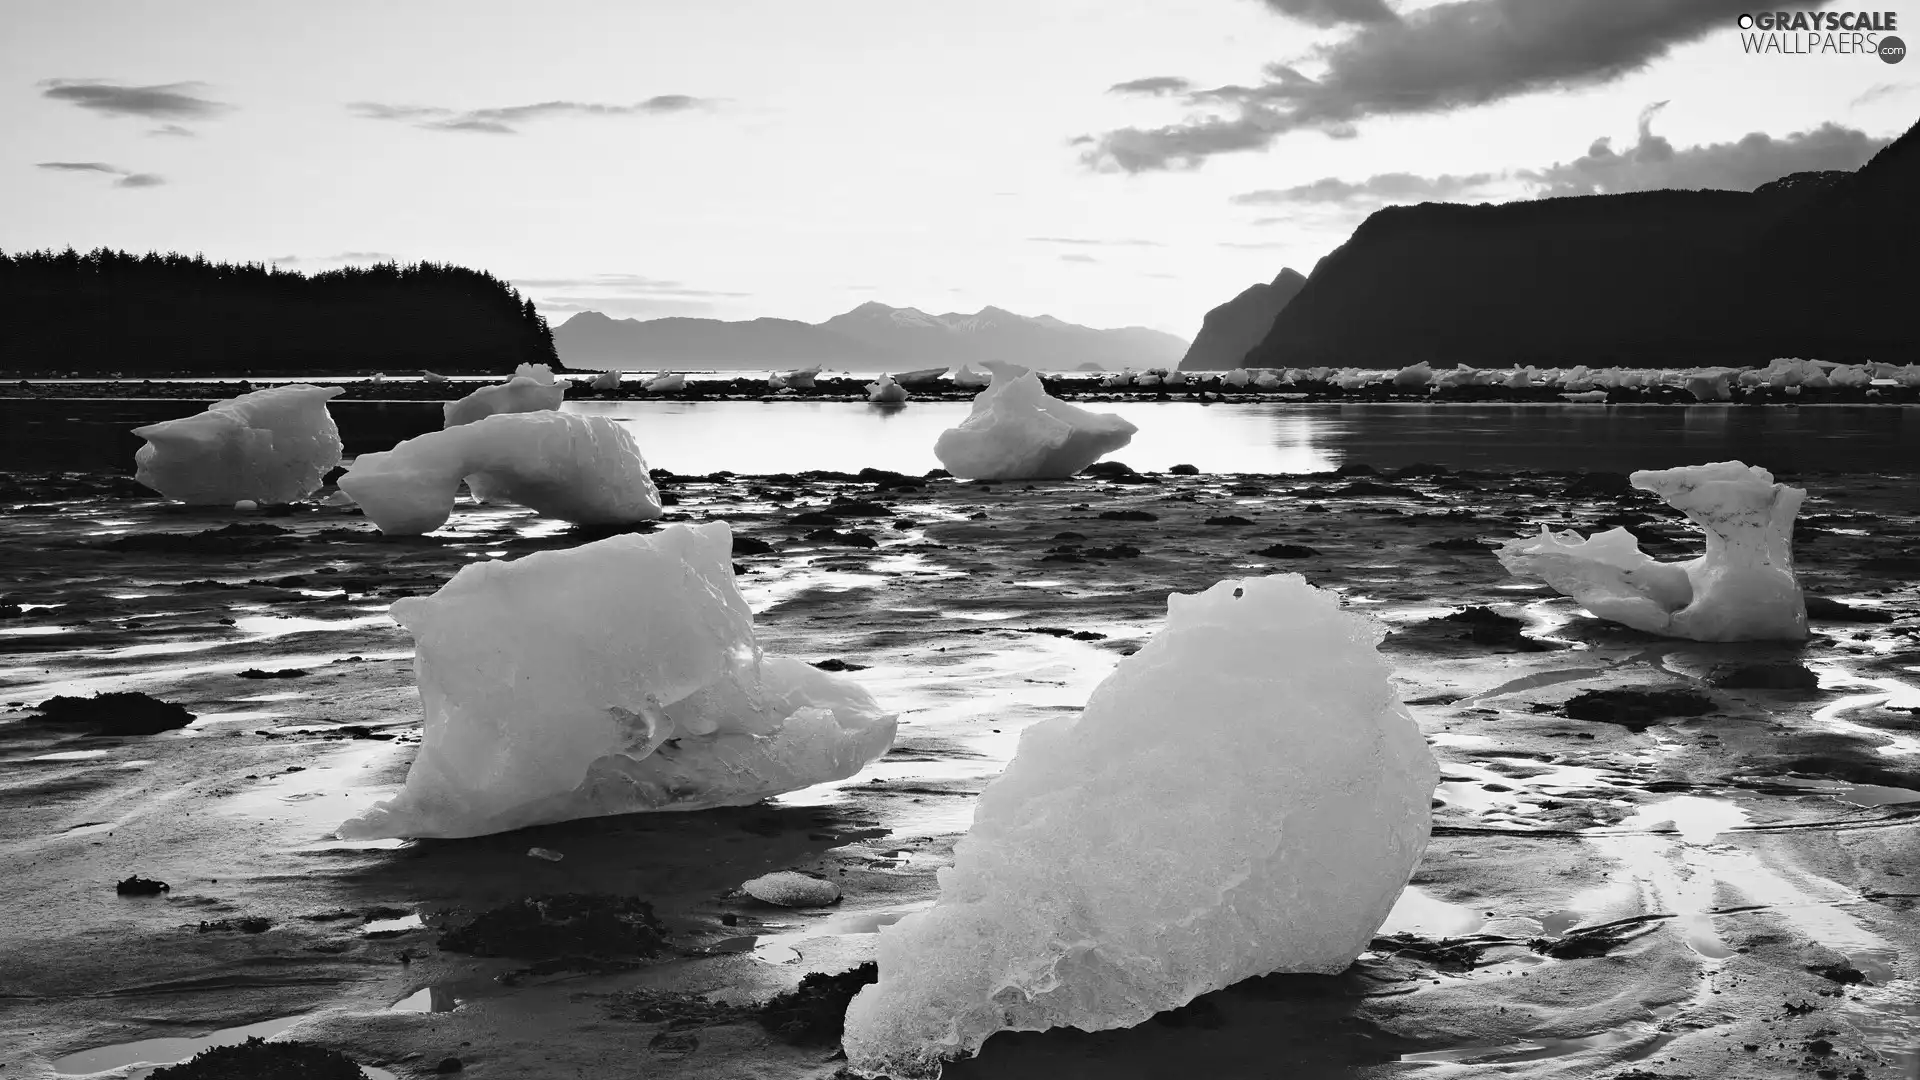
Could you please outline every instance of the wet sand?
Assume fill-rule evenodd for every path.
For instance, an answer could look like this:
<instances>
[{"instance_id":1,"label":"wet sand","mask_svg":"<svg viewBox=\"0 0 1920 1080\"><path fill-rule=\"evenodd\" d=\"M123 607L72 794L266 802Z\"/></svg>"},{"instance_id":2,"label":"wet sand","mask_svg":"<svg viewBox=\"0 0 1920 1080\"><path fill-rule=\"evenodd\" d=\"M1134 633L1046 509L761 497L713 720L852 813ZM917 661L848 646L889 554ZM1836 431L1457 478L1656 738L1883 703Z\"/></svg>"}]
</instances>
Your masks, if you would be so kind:
<instances>
[{"instance_id":1,"label":"wet sand","mask_svg":"<svg viewBox=\"0 0 1920 1080\"><path fill-rule=\"evenodd\" d=\"M769 652L842 662L902 719L896 749L854 779L739 810L600 818L473 840L345 843L328 838L338 821L397 790L418 737L409 637L383 616L393 598L430 592L465 562L577 544L587 537L516 508L460 506L447 529L423 539L383 540L358 514L328 507L275 516L169 508L110 475L8 480L0 592L23 609L0 624L0 846L9 869L7 920L0 932L0 1057L7 1077L79 1074L138 1057L104 1048L261 1024L403 1077L426 1076L451 1055L474 1077L833 1077L841 1065L829 1047L792 1047L734 1012L634 1008L642 1000L751 1002L872 958L875 929L928 902L976 796L1033 721L1081 706L1094 684L1159 625L1166 595L1249 574L1297 570L1393 628L1383 648L1442 765L1434 841L1376 947L1340 977L1271 976L1239 985L1127 1032L1000 1035L949 1077L1394 1076L1660 1077L1913 1076L1920 1037L1920 588L1920 525L1911 476L1810 474L1796 552L1809 593L1890 617L1890 622L1816 621L1807 645L1707 645L1652 638L1593 620L1541 587L1507 578L1489 542L1538 529L1628 523L1667 559L1697 550L1683 518L1647 497L1584 495L1564 477L1514 472L1374 477L1207 475L890 488L831 476L670 478L673 520L724 520L773 551L736 559ZM525 964L439 951L438 931L521 896L572 891L646 897L670 932L669 954L632 970L496 978ZM140 737L83 737L35 723L28 707L51 695L136 689L199 714L187 729ZM1711 699L1705 713L1630 726L1568 718L1563 703L1586 690L1689 687ZM846 896L829 910L777 909L731 893L747 877L789 867L832 877ZM115 537L219 528L233 521L275 526L198 553L111 550ZM883 503L885 514L840 519L876 546L822 546L798 514L831 512L833 497ZM1801 664L1818 676L1815 689L1731 688L1727 664ZM113 883L136 873L171 885L159 896L119 897ZM1441 618L1480 605L1521 623ZM249 668L305 675L243 679Z\"/></svg>"}]
</instances>

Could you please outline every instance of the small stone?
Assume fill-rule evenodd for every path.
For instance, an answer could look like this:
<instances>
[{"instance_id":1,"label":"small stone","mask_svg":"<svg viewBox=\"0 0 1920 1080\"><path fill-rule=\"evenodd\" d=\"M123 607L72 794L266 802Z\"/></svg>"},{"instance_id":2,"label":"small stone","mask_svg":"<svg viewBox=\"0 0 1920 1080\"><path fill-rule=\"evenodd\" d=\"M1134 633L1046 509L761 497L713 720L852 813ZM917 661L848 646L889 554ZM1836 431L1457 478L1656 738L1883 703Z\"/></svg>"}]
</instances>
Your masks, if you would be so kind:
<instances>
[{"instance_id":1,"label":"small stone","mask_svg":"<svg viewBox=\"0 0 1920 1080\"><path fill-rule=\"evenodd\" d=\"M526 851L528 856L552 862L559 862L565 857L563 853L554 850L535 846Z\"/></svg>"}]
</instances>

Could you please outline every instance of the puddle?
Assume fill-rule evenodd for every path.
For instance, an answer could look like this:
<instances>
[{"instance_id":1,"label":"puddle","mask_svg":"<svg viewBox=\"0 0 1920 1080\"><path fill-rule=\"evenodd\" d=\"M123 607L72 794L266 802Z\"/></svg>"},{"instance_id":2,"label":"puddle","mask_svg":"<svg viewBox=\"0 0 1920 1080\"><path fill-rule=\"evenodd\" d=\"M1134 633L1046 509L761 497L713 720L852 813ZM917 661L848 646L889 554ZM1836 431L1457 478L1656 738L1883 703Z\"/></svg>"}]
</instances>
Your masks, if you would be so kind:
<instances>
[{"instance_id":1,"label":"puddle","mask_svg":"<svg viewBox=\"0 0 1920 1080\"><path fill-rule=\"evenodd\" d=\"M1607 1055L1610 1062L1642 1058L1656 1052L1673 1040L1676 1036L1660 1033L1649 1026L1638 1030L1614 1030L1577 1038L1550 1039L1528 1039L1506 1044L1461 1048L1402 1055L1399 1061L1414 1063L1511 1063L1562 1058L1599 1050L1615 1051L1628 1050L1627 1054L1611 1053Z\"/></svg>"},{"instance_id":2,"label":"puddle","mask_svg":"<svg viewBox=\"0 0 1920 1080\"><path fill-rule=\"evenodd\" d=\"M212 1047L241 1043L254 1036L269 1040L310 1018L311 1013L218 1030L203 1036L148 1039L102 1047L66 1056L52 1063L56 1076L75 1076L128 1068L127 1080L139 1080L155 1069L185 1061ZM391 1072L362 1064L367 1080L397 1080Z\"/></svg>"},{"instance_id":3,"label":"puddle","mask_svg":"<svg viewBox=\"0 0 1920 1080\"><path fill-rule=\"evenodd\" d=\"M441 1013L453 1011L463 1004L506 992L501 984L491 979L469 978L430 985L417 990L391 1005L386 1011L392 1013Z\"/></svg>"},{"instance_id":4,"label":"puddle","mask_svg":"<svg viewBox=\"0 0 1920 1080\"><path fill-rule=\"evenodd\" d=\"M1478 932L1487 922L1481 910L1441 900L1417 886L1407 885L1377 933L1384 935L1405 932L1431 938L1460 937Z\"/></svg>"},{"instance_id":5,"label":"puddle","mask_svg":"<svg viewBox=\"0 0 1920 1080\"><path fill-rule=\"evenodd\" d=\"M106 756L110 751L103 749L91 749L60 752L41 755L26 759L30 761L60 762L97 759Z\"/></svg>"},{"instance_id":6,"label":"puddle","mask_svg":"<svg viewBox=\"0 0 1920 1080\"><path fill-rule=\"evenodd\" d=\"M877 934L882 927L894 924L909 914L930 908L933 902L929 901L878 911L841 912L801 929L729 938L710 946L707 952L718 954L750 952L754 960L776 965L798 962L803 956L798 946L807 941L827 938ZM782 930L776 926L768 929Z\"/></svg>"},{"instance_id":7,"label":"puddle","mask_svg":"<svg viewBox=\"0 0 1920 1080\"><path fill-rule=\"evenodd\" d=\"M1920 708L1920 689L1898 679L1857 677L1835 668L1824 667L1818 672L1823 688L1837 685L1874 687L1876 692L1851 694L1824 705L1812 714L1812 721L1831 729L1885 744L1876 747L1876 753L1888 756L1920 754L1920 737L1885 730L1858 723L1848 718L1847 714L1870 707Z\"/></svg>"},{"instance_id":8,"label":"puddle","mask_svg":"<svg viewBox=\"0 0 1920 1080\"><path fill-rule=\"evenodd\" d=\"M1920 802L1920 790L1878 785L1852 784L1840 781L1788 778L1776 778L1768 782L1803 789L1809 794L1821 795L1857 806L1869 808Z\"/></svg>"}]
</instances>

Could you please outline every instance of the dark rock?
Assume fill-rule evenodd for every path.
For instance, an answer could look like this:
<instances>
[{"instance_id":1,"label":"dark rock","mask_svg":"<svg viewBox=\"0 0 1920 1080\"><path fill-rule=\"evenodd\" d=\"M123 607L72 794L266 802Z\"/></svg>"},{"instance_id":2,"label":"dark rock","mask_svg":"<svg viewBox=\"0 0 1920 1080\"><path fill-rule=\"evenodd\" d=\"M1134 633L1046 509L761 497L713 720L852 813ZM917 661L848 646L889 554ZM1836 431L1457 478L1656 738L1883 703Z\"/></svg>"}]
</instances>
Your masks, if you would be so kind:
<instances>
[{"instance_id":1,"label":"dark rock","mask_svg":"<svg viewBox=\"0 0 1920 1080\"><path fill-rule=\"evenodd\" d=\"M310 673L302 669L289 668L273 670L268 670L257 668L251 668L237 673L236 677L255 680L268 679L283 679L303 677Z\"/></svg>"},{"instance_id":2,"label":"dark rock","mask_svg":"<svg viewBox=\"0 0 1920 1080\"><path fill-rule=\"evenodd\" d=\"M1267 547L1253 551L1254 555L1266 558L1282 558L1286 559L1314 557L1320 555L1318 551L1308 546L1284 543L1277 543Z\"/></svg>"},{"instance_id":3,"label":"dark rock","mask_svg":"<svg viewBox=\"0 0 1920 1080\"><path fill-rule=\"evenodd\" d=\"M1221 515L1207 518L1203 524L1212 527L1250 526L1256 524L1251 520L1237 515Z\"/></svg>"},{"instance_id":4,"label":"dark rock","mask_svg":"<svg viewBox=\"0 0 1920 1080\"><path fill-rule=\"evenodd\" d=\"M1102 511L1097 517L1106 520L1131 521L1155 521L1159 520L1157 515L1147 511L1131 509Z\"/></svg>"},{"instance_id":5,"label":"dark rock","mask_svg":"<svg viewBox=\"0 0 1920 1080\"><path fill-rule=\"evenodd\" d=\"M1818 676L1801 663L1779 663L1731 664L1715 667L1708 680L1716 687L1734 689L1811 690L1818 688Z\"/></svg>"},{"instance_id":6,"label":"dark rock","mask_svg":"<svg viewBox=\"0 0 1920 1080\"><path fill-rule=\"evenodd\" d=\"M634 897L578 893L529 897L482 913L465 924L442 933L437 942L441 950L482 957L511 957L536 960L554 960L574 958L653 958L666 946L666 933L647 902Z\"/></svg>"},{"instance_id":7,"label":"dark rock","mask_svg":"<svg viewBox=\"0 0 1920 1080\"><path fill-rule=\"evenodd\" d=\"M116 551L150 553L219 555L242 555L292 549L298 545L286 536L292 531L267 523L230 523L222 528L189 534L168 532L131 534L106 542L103 547Z\"/></svg>"},{"instance_id":8,"label":"dark rock","mask_svg":"<svg viewBox=\"0 0 1920 1080\"><path fill-rule=\"evenodd\" d=\"M150 896L165 892L170 892L170 886L164 882L135 875L116 883L115 891L119 896Z\"/></svg>"},{"instance_id":9,"label":"dark rock","mask_svg":"<svg viewBox=\"0 0 1920 1080\"><path fill-rule=\"evenodd\" d=\"M238 932L252 935L263 933L272 927L272 921L263 917L248 916L243 917L200 922L195 931L199 933L230 932Z\"/></svg>"},{"instance_id":10,"label":"dark rock","mask_svg":"<svg viewBox=\"0 0 1920 1080\"><path fill-rule=\"evenodd\" d=\"M433 1069L434 1073L443 1075L461 1072L465 1064L457 1057L445 1057Z\"/></svg>"},{"instance_id":11,"label":"dark rock","mask_svg":"<svg viewBox=\"0 0 1920 1080\"><path fill-rule=\"evenodd\" d=\"M836 1046L844 1031L844 1019L848 1004L861 989L878 981L877 964L868 962L849 971L837 974L813 973L806 975L795 990L774 997L760 1009L758 1019L764 1028L790 1045Z\"/></svg>"},{"instance_id":12,"label":"dark rock","mask_svg":"<svg viewBox=\"0 0 1920 1080\"><path fill-rule=\"evenodd\" d=\"M1438 618L1432 621L1465 628L1460 638L1479 644L1528 652L1549 651L1553 646L1525 636L1522 631L1526 624L1523 620L1498 613L1485 606L1471 606Z\"/></svg>"},{"instance_id":13,"label":"dark rock","mask_svg":"<svg viewBox=\"0 0 1920 1080\"><path fill-rule=\"evenodd\" d=\"M761 540L741 535L736 533L732 539L732 555L737 557L772 553L776 549L770 544Z\"/></svg>"},{"instance_id":14,"label":"dark rock","mask_svg":"<svg viewBox=\"0 0 1920 1080\"><path fill-rule=\"evenodd\" d=\"M1805 608L1810 621L1882 624L1894 622L1894 615L1889 611L1852 605L1817 596L1805 596Z\"/></svg>"},{"instance_id":15,"label":"dark rock","mask_svg":"<svg viewBox=\"0 0 1920 1080\"><path fill-rule=\"evenodd\" d=\"M56 695L36 707L46 722L87 728L90 735L105 736L143 736L186 727L195 719L195 715L179 705L160 701L140 692L127 691L95 694L91 699Z\"/></svg>"},{"instance_id":16,"label":"dark rock","mask_svg":"<svg viewBox=\"0 0 1920 1080\"><path fill-rule=\"evenodd\" d=\"M849 662L836 658L831 658L812 663L811 665L821 670L832 672L840 672L865 670L867 666Z\"/></svg>"},{"instance_id":17,"label":"dark rock","mask_svg":"<svg viewBox=\"0 0 1920 1080\"><path fill-rule=\"evenodd\" d=\"M1487 544L1476 538L1468 537L1455 537L1430 542L1424 546L1430 549L1453 551L1468 551L1487 552L1491 550Z\"/></svg>"},{"instance_id":18,"label":"dark rock","mask_svg":"<svg viewBox=\"0 0 1920 1080\"><path fill-rule=\"evenodd\" d=\"M1098 461L1081 470L1081 475L1110 479L1137 475L1133 469L1123 463L1116 461Z\"/></svg>"},{"instance_id":19,"label":"dark rock","mask_svg":"<svg viewBox=\"0 0 1920 1080\"><path fill-rule=\"evenodd\" d=\"M1639 733L1664 718L1700 716L1714 711L1715 705L1711 699L1697 691L1687 688L1625 688L1585 691L1563 703L1563 716L1584 721L1612 723Z\"/></svg>"},{"instance_id":20,"label":"dark rock","mask_svg":"<svg viewBox=\"0 0 1920 1080\"><path fill-rule=\"evenodd\" d=\"M1347 462L1335 469L1332 475L1339 477L1356 476L1373 476L1378 475L1378 470L1372 466L1362 462Z\"/></svg>"},{"instance_id":21,"label":"dark rock","mask_svg":"<svg viewBox=\"0 0 1920 1080\"><path fill-rule=\"evenodd\" d=\"M1128 559L1140 557L1142 553L1139 548L1126 544L1119 544L1109 547L1089 547L1079 553L1086 558L1095 559Z\"/></svg>"},{"instance_id":22,"label":"dark rock","mask_svg":"<svg viewBox=\"0 0 1920 1080\"><path fill-rule=\"evenodd\" d=\"M268 1042L258 1037L250 1037L243 1043L212 1047L201 1052L187 1062L158 1069L149 1075L149 1080L365 1080L366 1075L357 1063L335 1050L296 1041Z\"/></svg>"},{"instance_id":23,"label":"dark rock","mask_svg":"<svg viewBox=\"0 0 1920 1080\"><path fill-rule=\"evenodd\" d=\"M871 535L854 531L842 532L831 529L818 529L806 534L804 539L810 543L867 548L874 548L878 546L877 540Z\"/></svg>"},{"instance_id":24,"label":"dark rock","mask_svg":"<svg viewBox=\"0 0 1920 1080\"><path fill-rule=\"evenodd\" d=\"M1172 475L1198 475L1200 471L1197 467L1190 464L1176 464L1169 467L1168 473Z\"/></svg>"}]
</instances>

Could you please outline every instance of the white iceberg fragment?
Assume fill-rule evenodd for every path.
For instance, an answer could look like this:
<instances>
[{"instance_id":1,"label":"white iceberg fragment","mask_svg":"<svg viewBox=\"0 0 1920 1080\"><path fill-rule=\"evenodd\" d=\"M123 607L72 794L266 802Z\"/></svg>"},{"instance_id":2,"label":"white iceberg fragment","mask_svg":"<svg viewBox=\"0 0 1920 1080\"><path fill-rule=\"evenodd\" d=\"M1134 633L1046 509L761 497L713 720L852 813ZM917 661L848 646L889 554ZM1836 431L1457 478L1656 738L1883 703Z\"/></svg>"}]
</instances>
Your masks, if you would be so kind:
<instances>
[{"instance_id":1,"label":"white iceberg fragment","mask_svg":"<svg viewBox=\"0 0 1920 1080\"><path fill-rule=\"evenodd\" d=\"M556 381L554 373L550 365L540 364L523 363L517 365L512 378L528 378L538 383L549 385L555 385Z\"/></svg>"},{"instance_id":2,"label":"white iceberg fragment","mask_svg":"<svg viewBox=\"0 0 1920 1080\"><path fill-rule=\"evenodd\" d=\"M970 415L959 426L945 430L937 439L934 450L942 465L957 477L972 479L1036 479L1069 477L1105 455L1128 444L1138 427L1114 414L1091 412L1047 395L1037 375L1024 367L987 361L993 383L973 400Z\"/></svg>"},{"instance_id":3,"label":"white iceberg fragment","mask_svg":"<svg viewBox=\"0 0 1920 1080\"><path fill-rule=\"evenodd\" d=\"M400 795L339 826L341 838L473 836L582 817L750 804L775 794L850 776L890 747L897 722L859 684L791 658L764 657L755 639L752 616L732 577L730 528L676 525L649 535L624 534L574 548L468 564L434 595L395 601L390 614L414 635L423 718L423 740Z\"/></svg>"},{"instance_id":4,"label":"white iceberg fragment","mask_svg":"<svg viewBox=\"0 0 1920 1080\"><path fill-rule=\"evenodd\" d=\"M815 380L822 369L818 364L812 366L787 372L782 378L784 385L794 389L811 389L815 387Z\"/></svg>"},{"instance_id":5,"label":"white iceberg fragment","mask_svg":"<svg viewBox=\"0 0 1920 1080\"><path fill-rule=\"evenodd\" d=\"M841 890L832 882L794 871L780 871L753 878L743 883L741 889L750 896L763 902L783 907L817 907L830 905L841 899Z\"/></svg>"},{"instance_id":6,"label":"white iceberg fragment","mask_svg":"<svg viewBox=\"0 0 1920 1080\"><path fill-rule=\"evenodd\" d=\"M520 503L546 515L586 525L617 525L655 519L663 513L660 498L636 443L624 427L607 417L544 411L499 414L404 441L389 451L360 455L339 482L339 487L355 500L383 534L416 535L438 529L450 516L463 477L477 499Z\"/></svg>"},{"instance_id":7,"label":"white iceberg fragment","mask_svg":"<svg viewBox=\"0 0 1920 1080\"><path fill-rule=\"evenodd\" d=\"M1586 538L1571 530L1509 541L1494 552L1511 574L1538 579L1573 599L1597 617L1659 635L1703 641L1800 640L1808 635L1804 601L1791 558L1791 531L1806 491L1776 483L1768 470L1731 461L1661 470L1641 470L1630 475L1632 486L1655 493L1706 532L1705 554L1685 562L1662 563L1641 552L1634 534L1618 526Z\"/></svg>"},{"instance_id":8,"label":"white iceberg fragment","mask_svg":"<svg viewBox=\"0 0 1920 1080\"><path fill-rule=\"evenodd\" d=\"M982 388L990 384L992 375L974 370L970 365L963 363L952 371L951 378L954 384L959 387L971 389ZM1102 385L1111 385L1103 381Z\"/></svg>"},{"instance_id":9,"label":"white iceberg fragment","mask_svg":"<svg viewBox=\"0 0 1920 1080\"><path fill-rule=\"evenodd\" d=\"M555 383L549 371L545 381L526 375L517 375L505 383L483 386L463 398L443 404L443 428L449 429L478 421L492 415L557 410L563 404L565 388Z\"/></svg>"},{"instance_id":10,"label":"white iceberg fragment","mask_svg":"<svg viewBox=\"0 0 1920 1080\"><path fill-rule=\"evenodd\" d=\"M880 374L875 382L866 385L869 402L875 404L900 404L908 400L910 394L906 387L887 374Z\"/></svg>"},{"instance_id":11,"label":"white iceberg fragment","mask_svg":"<svg viewBox=\"0 0 1920 1080\"><path fill-rule=\"evenodd\" d=\"M429 370L422 369L420 375L425 382L435 384L444 384L452 382L448 377Z\"/></svg>"},{"instance_id":12,"label":"white iceberg fragment","mask_svg":"<svg viewBox=\"0 0 1920 1080\"><path fill-rule=\"evenodd\" d=\"M675 373L668 373L644 382L644 389L650 393L663 393L676 392L682 390L686 387L686 379L683 374Z\"/></svg>"},{"instance_id":13,"label":"white iceberg fragment","mask_svg":"<svg viewBox=\"0 0 1920 1080\"><path fill-rule=\"evenodd\" d=\"M1082 715L1049 718L1025 730L1009 767L978 797L973 826L957 845L934 906L879 931L879 980L851 1001L843 1046L855 1074L903 1079L938 1076L941 1061L973 1053L995 1031L1125 1027L1246 978L1274 972L1339 972L1364 950L1396 901L1428 840L1436 764L1375 649L1385 631L1370 618L1340 610L1338 597L1288 574L1220 582L1202 594L1170 594L1166 626L1095 689Z\"/></svg>"},{"instance_id":14,"label":"white iceberg fragment","mask_svg":"<svg viewBox=\"0 0 1920 1080\"><path fill-rule=\"evenodd\" d=\"M622 373L617 370L609 370L596 375L589 384L592 390L613 390L620 388Z\"/></svg>"},{"instance_id":15,"label":"white iceberg fragment","mask_svg":"<svg viewBox=\"0 0 1920 1080\"><path fill-rule=\"evenodd\" d=\"M244 499L260 503L288 503L308 496L322 486L323 477L341 460L342 443L326 403L345 388L294 384L255 391L213 404L200 414L139 427L132 432L147 442L135 454L137 481L170 499L194 505L230 506Z\"/></svg>"}]
</instances>

